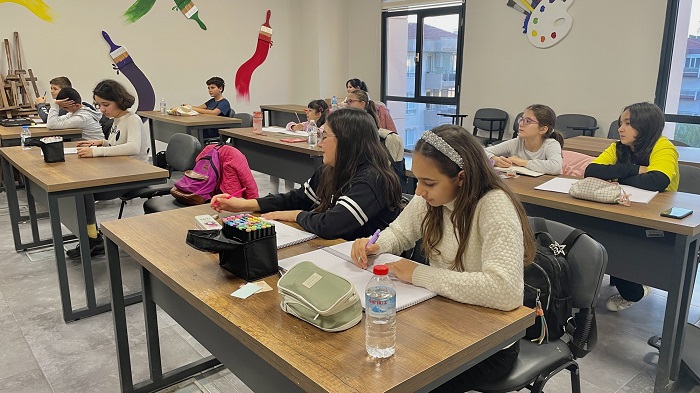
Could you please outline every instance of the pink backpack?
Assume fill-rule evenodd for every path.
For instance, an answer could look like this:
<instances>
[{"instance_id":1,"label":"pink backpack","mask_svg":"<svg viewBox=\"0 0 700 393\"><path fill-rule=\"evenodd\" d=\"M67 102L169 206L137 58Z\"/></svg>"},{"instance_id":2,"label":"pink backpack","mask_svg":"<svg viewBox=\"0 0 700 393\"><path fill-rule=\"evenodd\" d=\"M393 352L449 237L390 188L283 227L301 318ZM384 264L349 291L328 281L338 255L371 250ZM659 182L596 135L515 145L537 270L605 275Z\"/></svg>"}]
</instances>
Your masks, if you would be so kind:
<instances>
[{"instance_id":1,"label":"pink backpack","mask_svg":"<svg viewBox=\"0 0 700 393\"><path fill-rule=\"evenodd\" d=\"M212 198L218 188L221 173L218 147L212 149L206 154L200 157L197 161L194 168L185 172L184 176L178 181L170 191L174 198L183 204L192 205L196 205L203 204Z\"/></svg>"}]
</instances>

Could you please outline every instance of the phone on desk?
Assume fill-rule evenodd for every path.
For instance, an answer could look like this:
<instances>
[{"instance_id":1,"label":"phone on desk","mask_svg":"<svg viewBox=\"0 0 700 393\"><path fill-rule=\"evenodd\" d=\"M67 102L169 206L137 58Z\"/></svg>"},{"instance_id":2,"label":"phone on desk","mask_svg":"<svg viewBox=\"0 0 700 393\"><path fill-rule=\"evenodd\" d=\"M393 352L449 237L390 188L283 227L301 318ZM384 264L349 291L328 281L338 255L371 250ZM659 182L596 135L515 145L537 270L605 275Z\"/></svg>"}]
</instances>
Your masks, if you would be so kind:
<instances>
[{"instance_id":1,"label":"phone on desk","mask_svg":"<svg viewBox=\"0 0 700 393\"><path fill-rule=\"evenodd\" d=\"M693 210L683 208L673 207L671 208L666 210L662 212L661 212L660 216L678 219L680 219L685 218L693 213Z\"/></svg>"}]
</instances>

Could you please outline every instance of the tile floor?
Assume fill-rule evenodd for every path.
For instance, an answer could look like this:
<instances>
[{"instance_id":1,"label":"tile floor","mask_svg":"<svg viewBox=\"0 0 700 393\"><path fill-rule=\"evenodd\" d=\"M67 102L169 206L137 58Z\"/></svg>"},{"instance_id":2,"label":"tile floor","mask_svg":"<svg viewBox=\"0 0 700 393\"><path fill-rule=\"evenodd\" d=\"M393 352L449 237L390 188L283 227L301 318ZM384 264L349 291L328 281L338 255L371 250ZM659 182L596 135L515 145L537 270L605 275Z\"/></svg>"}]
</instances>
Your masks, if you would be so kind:
<instances>
[{"instance_id":1,"label":"tile floor","mask_svg":"<svg viewBox=\"0 0 700 393\"><path fill-rule=\"evenodd\" d=\"M67 324L62 319L53 252L51 248L18 253L14 250L7 209L6 194L1 193L0 201L0 258L0 392L55 393L90 392L119 392L111 313L107 313ZM648 337L660 333L666 293L658 290L633 307L621 313L606 312L604 301L615 290L607 285L607 276L598 305L599 344L595 351L580 361L583 392L652 392L658 352L646 344ZM165 313L159 310L159 329L163 354L163 366L166 371L207 355L207 351ZM162 391L179 393L202 392L238 393L251 391L230 370L204 373ZM127 308L134 381L142 380L148 373L142 307L137 303ZM104 257L92 260L99 300L108 301L108 288ZM81 288L82 271L78 263L69 263L72 296L77 305L85 301ZM97 202L98 221L116 220L119 201ZM135 263L123 262L127 290L139 289L139 278ZM547 384L547 392L570 392L568 373L563 372ZM700 388L691 377L683 374L673 392L700 392ZM141 201L132 201L127 205L125 216L142 215ZM695 296L690 314L691 322L700 319L700 296ZM269 192L268 176L255 173L262 196ZM40 227L45 237L49 235L48 220L41 220ZM30 234L28 225L22 225L24 233ZM695 292L700 294L700 285L696 285Z\"/></svg>"}]
</instances>

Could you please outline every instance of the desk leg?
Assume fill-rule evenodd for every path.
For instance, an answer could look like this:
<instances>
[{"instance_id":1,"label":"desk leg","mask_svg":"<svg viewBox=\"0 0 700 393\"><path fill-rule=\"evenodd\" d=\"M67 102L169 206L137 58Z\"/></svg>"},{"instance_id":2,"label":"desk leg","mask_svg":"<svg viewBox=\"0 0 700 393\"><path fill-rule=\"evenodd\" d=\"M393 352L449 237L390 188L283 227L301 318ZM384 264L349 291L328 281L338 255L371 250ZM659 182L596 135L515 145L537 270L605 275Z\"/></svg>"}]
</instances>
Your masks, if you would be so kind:
<instances>
[{"instance_id":1,"label":"desk leg","mask_svg":"<svg viewBox=\"0 0 700 393\"><path fill-rule=\"evenodd\" d=\"M79 228L78 238L79 240L84 277L87 308L92 309L96 308L96 299L93 274L92 269L89 240L87 232L87 221L83 194L74 196L77 215L77 220ZM62 241L59 240L61 246L59 247L61 251L63 250Z\"/></svg>"},{"instance_id":2,"label":"desk leg","mask_svg":"<svg viewBox=\"0 0 700 393\"><path fill-rule=\"evenodd\" d=\"M50 218L51 231L54 239L54 250L56 261L63 315L64 321L71 321L73 316L66 264L66 257L63 248L63 242L58 200L55 196L49 195L48 199Z\"/></svg>"},{"instance_id":3,"label":"desk leg","mask_svg":"<svg viewBox=\"0 0 700 393\"><path fill-rule=\"evenodd\" d=\"M148 120L149 126L150 138L151 146L151 150L152 164L154 164L155 166L156 160L155 162L156 154L156 147L154 131L154 123L153 119L149 118Z\"/></svg>"},{"instance_id":4,"label":"desk leg","mask_svg":"<svg viewBox=\"0 0 700 393\"><path fill-rule=\"evenodd\" d=\"M686 324L688 317L693 285L695 277L695 272L697 249L697 239L691 240L686 236L677 235L675 240L673 260L681 260L686 262L670 264L669 268L673 270L671 276L674 280L669 283L662 335L662 344L660 350L654 392L669 392L673 386L672 380L676 380L678 376Z\"/></svg>"},{"instance_id":5,"label":"desk leg","mask_svg":"<svg viewBox=\"0 0 700 393\"><path fill-rule=\"evenodd\" d=\"M19 210L19 203L16 189L14 185L15 183L14 173L10 164L5 158L0 158L2 165L4 186L7 193L8 206L14 243L16 252L25 249L22 244L19 228L20 213Z\"/></svg>"},{"instance_id":6,"label":"desk leg","mask_svg":"<svg viewBox=\"0 0 700 393\"><path fill-rule=\"evenodd\" d=\"M153 299L150 281L150 276L145 268L141 268L141 278L143 298L143 307L146 332L146 341L149 365L149 372L151 381L157 383L162 380L163 376L162 367L156 310L156 306Z\"/></svg>"}]
</instances>

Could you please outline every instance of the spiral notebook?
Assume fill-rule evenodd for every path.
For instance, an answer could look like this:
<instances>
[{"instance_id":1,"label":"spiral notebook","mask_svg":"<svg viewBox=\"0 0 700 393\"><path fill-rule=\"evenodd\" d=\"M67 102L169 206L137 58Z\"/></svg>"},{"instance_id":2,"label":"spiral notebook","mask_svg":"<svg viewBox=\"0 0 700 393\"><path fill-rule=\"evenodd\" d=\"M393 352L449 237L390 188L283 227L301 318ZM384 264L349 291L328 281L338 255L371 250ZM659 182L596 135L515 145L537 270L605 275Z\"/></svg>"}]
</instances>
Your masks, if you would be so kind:
<instances>
[{"instance_id":1,"label":"spiral notebook","mask_svg":"<svg viewBox=\"0 0 700 393\"><path fill-rule=\"evenodd\" d=\"M275 224L275 228L277 241L277 249L281 249L287 247L311 240L317 237L317 235L293 227L274 220L266 220Z\"/></svg>"},{"instance_id":2,"label":"spiral notebook","mask_svg":"<svg viewBox=\"0 0 700 393\"><path fill-rule=\"evenodd\" d=\"M279 266L287 271L302 261L310 261L320 267L344 278L352 283L360 294L360 298L363 308L365 307L365 300L362 294L373 274L371 271L373 264L382 264L399 260L401 257L389 254L382 254L370 257L370 263L367 271L356 266L349 257L352 242L346 242L330 247L326 247L303 254L288 258L279 261ZM424 288L415 286L401 281L394 276L390 276L396 288L397 295L396 299L397 311L405 309L436 296L436 294Z\"/></svg>"}]
</instances>

